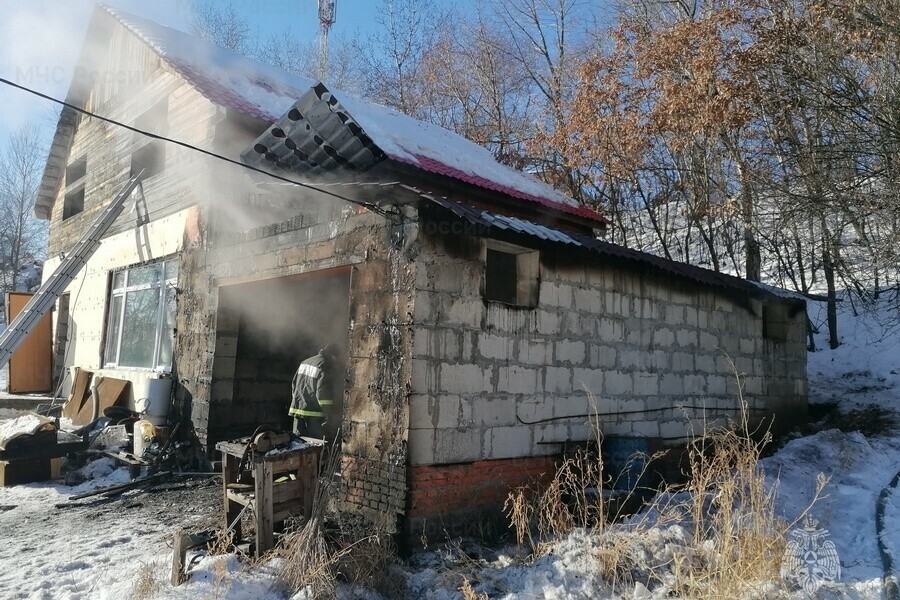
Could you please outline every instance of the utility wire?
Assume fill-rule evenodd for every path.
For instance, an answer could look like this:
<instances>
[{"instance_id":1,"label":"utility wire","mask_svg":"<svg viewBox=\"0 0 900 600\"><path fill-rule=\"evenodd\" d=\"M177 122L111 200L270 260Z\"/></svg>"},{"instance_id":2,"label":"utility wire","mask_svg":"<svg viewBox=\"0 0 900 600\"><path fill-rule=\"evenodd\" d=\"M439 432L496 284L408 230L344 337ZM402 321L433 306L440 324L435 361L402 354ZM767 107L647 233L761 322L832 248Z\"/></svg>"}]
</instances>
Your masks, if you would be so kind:
<instances>
[{"instance_id":1,"label":"utility wire","mask_svg":"<svg viewBox=\"0 0 900 600\"><path fill-rule=\"evenodd\" d=\"M277 180L322 193L329 196L363 207L384 217L388 217L388 213L371 203L351 199L340 195L313 184L303 183L239 161L179 140L156 134L131 126L111 118L100 115L7 79L0 77L0 83L4 84L58 104L90 117L95 118L150 138L170 143L238 166L249 170L263 174ZM351 183L347 184L325 184L329 185L368 185L377 186L392 185L375 183L369 184Z\"/></svg>"}]
</instances>

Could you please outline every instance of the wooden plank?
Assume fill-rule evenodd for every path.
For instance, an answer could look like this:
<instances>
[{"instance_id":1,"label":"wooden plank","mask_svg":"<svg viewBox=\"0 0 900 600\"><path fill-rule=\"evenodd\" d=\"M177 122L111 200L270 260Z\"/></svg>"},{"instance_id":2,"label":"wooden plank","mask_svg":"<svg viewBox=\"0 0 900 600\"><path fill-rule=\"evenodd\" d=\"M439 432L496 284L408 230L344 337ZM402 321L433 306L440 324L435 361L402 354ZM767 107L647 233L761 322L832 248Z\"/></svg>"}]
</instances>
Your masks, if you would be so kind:
<instances>
[{"instance_id":1,"label":"wooden plank","mask_svg":"<svg viewBox=\"0 0 900 600\"><path fill-rule=\"evenodd\" d=\"M0 461L0 487L50 480L51 474L51 467L49 459L31 459L12 461Z\"/></svg>"},{"instance_id":2,"label":"wooden plank","mask_svg":"<svg viewBox=\"0 0 900 600\"><path fill-rule=\"evenodd\" d=\"M308 517L312 517L313 508L318 482L319 453L315 454L306 455L306 463L300 475L298 475L305 484L303 491L302 499L304 515Z\"/></svg>"},{"instance_id":3,"label":"wooden plank","mask_svg":"<svg viewBox=\"0 0 900 600\"><path fill-rule=\"evenodd\" d=\"M244 506L250 505L253 501L253 494L247 494L232 490L227 490L226 495L227 500L234 503ZM233 518L228 524L229 525L233 522Z\"/></svg>"},{"instance_id":4,"label":"wooden plank","mask_svg":"<svg viewBox=\"0 0 900 600\"><path fill-rule=\"evenodd\" d=\"M272 500L274 505L290 501L293 501L300 505L302 489L302 484L300 479L273 484Z\"/></svg>"},{"instance_id":5,"label":"wooden plank","mask_svg":"<svg viewBox=\"0 0 900 600\"><path fill-rule=\"evenodd\" d=\"M310 516L304 514L302 506L295 501L291 501L273 506L273 522L280 522L292 517L304 516L308 518Z\"/></svg>"},{"instance_id":6,"label":"wooden plank","mask_svg":"<svg viewBox=\"0 0 900 600\"><path fill-rule=\"evenodd\" d=\"M269 463L263 462L256 465L254 471L254 476L256 505L255 509L256 515L256 556L261 556L274 546L274 525L272 500L273 496L273 477Z\"/></svg>"},{"instance_id":7,"label":"wooden plank","mask_svg":"<svg viewBox=\"0 0 900 600\"><path fill-rule=\"evenodd\" d=\"M122 452L118 452L102 451L101 454L108 457L121 462L127 465L143 467L144 466L149 466L149 462L135 456L134 454Z\"/></svg>"},{"instance_id":8,"label":"wooden plank","mask_svg":"<svg viewBox=\"0 0 900 600\"><path fill-rule=\"evenodd\" d=\"M9 393L25 393L48 392L52 390L52 313L47 313L38 323L12 355L9 362L9 375L7 386ZM32 297L32 293L16 292L6 292L6 323L11 323Z\"/></svg>"},{"instance_id":9,"label":"wooden plank","mask_svg":"<svg viewBox=\"0 0 900 600\"><path fill-rule=\"evenodd\" d=\"M30 447L26 450L22 451L0 451L0 460L16 460L33 459L58 458L66 455L72 452L77 452L85 449L87 445L87 441L80 440L71 442L44 444L34 447Z\"/></svg>"},{"instance_id":10,"label":"wooden plank","mask_svg":"<svg viewBox=\"0 0 900 600\"><path fill-rule=\"evenodd\" d=\"M170 580L171 586L178 586L186 581L188 577L185 573L185 563L190 537L184 530L180 530L175 535L173 546L173 559Z\"/></svg>"},{"instance_id":11,"label":"wooden plank","mask_svg":"<svg viewBox=\"0 0 900 600\"><path fill-rule=\"evenodd\" d=\"M85 425L89 421L92 410L90 386L90 382L93 376L93 372L88 370L80 369L75 376L72 391L70 396L63 408L62 415L70 419L77 425ZM85 404L91 405L87 408L87 420L80 414L86 409Z\"/></svg>"},{"instance_id":12,"label":"wooden plank","mask_svg":"<svg viewBox=\"0 0 900 600\"><path fill-rule=\"evenodd\" d=\"M222 461L223 496L225 520L225 529L233 525L234 537L235 542L240 541L242 533L239 518L241 511L240 504L229 497L230 490L228 489L228 485L237 482L240 475L239 470L240 457L223 452Z\"/></svg>"}]
</instances>

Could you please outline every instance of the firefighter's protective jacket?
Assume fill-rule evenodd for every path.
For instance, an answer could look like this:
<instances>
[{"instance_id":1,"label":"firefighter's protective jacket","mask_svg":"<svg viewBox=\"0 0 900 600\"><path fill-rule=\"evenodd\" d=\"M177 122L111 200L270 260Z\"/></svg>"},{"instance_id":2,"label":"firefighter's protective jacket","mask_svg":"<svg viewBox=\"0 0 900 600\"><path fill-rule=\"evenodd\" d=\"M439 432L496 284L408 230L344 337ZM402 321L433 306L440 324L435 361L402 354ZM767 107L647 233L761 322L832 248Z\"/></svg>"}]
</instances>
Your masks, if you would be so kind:
<instances>
[{"instance_id":1,"label":"firefighter's protective jacket","mask_svg":"<svg viewBox=\"0 0 900 600\"><path fill-rule=\"evenodd\" d=\"M288 414L293 417L320 418L325 419L331 411L334 401L334 383L331 357L326 354L324 350L320 350L318 354L302 362L298 368L293 380L292 402Z\"/></svg>"}]
</instances>

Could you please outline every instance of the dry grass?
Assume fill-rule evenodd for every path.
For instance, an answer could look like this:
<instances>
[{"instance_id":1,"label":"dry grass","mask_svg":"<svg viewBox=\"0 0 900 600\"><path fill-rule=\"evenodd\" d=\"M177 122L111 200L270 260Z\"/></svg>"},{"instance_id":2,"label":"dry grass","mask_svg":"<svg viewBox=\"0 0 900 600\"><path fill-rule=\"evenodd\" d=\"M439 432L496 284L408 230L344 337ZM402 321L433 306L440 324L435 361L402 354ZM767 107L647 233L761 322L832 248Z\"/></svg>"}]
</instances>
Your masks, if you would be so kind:
<instances>
[{"instance_id":1,"label":"dry grass","mask_svg":"<svg viewBox=\"0 0 900 600\"><path fill-rule=\"evenodd\" d=\"M489 596L485 593L479 594L474 590L468 578L464 577L463 582L459 590L462 594L464 600L488 600Z\"/></svg>"},{"instance_id":2,"label":"dry grass","mask_svg":"<svg viewBox=\"0 0 900 600\"><path fill-rule=\"evenodd\" d=\"M676 556L674 567L676 593L686 598L747 597L780 580L780 567L789 531L796 523L786 523L775 514L775 488L767 484L765 476L758 465L764 449L771 441L770 432L751 429L740 376L735 369L741 413L739 421L719 430L702 432L689 446L690 480L684 489L690 493L689 509L692 523L693 554ZM819 499L826 480L820 476L811 506Z\"/></svg>"},{"instance_id":3,"label":"dry grass","mask_svg":"<svg viewBox=\"0 0 900 600\"><path fill-rule=\"evenodd\" d=\"M375 591L387 598L404 598L406 594L406 578L396 567L398 562L396 548L392 537L388 532L386 524L367 524L365 529L360 529L360 523L354 522L350 527L342 524L341 538L347 540L352 540L333 552L334 570L340 579Z\"/></svg>"},{"instance_id":4,"label":"dry grass","mask_svg":"<svg viewBox=\"0 0 900 600\"><path fill-rule=\"evenodd\" d=\"M279 577L293 594L307 588L314 598L327 600L335 598L335 571L336 559L327 547L323 530L323 523L327 504L333 492L334 482L331 476L337 470L341 454L332 447L323 458L322 472L326 475L319 479L314 498L311 517L296 529L287 533L284 538L283 546L274 553L284 559Z\"/></svg>"},{"instance_id":5,"label":"dry grass","mask_svg":"<svg viewBox=\"0 0 900 600\"><path fill-rule=\"evenodd\" d=\"M162 585L162 581L157 570L157 566L152 563L142 563L138 569L138 575L130 595L131 600L145 600L151 597L161 590Z\"/></svg>"},{"instance_id":6,"label":"dry grass","mask_svg":"<svg viewBox=\"0 0 900 600\"><path fill-rule=\"evenodd\" d=\"M209 555L224 555L234 552L234 531L218 530L215 533L215 538L207 544L207 548Z\"/></svg>"},{"instance_id":7,"label":"dry grass","mask_svg":"<svg viewBox=\"0 0 900 600\"><path fill-rule=\"evenodd\" d=\"M232 578L228 569L228 563L224 560L220 559L214 564L213 593L213 600L218 600L224 597L232 587Z\"/></svg>"},{"instance_id":8,"label":"dry grass","mask_svg":"<svg viewBox=\"0 0 900 600\"><path fill-rule=\"evenodd\" d=\"M687 447L687 484L667 487L647 508L643 521L632 520L625 535L604 535L612 518L603 498L602 458L580 453L562 462L552 482L539 493L531 489L520 489L510 494L504 507L520 546L527 543L534 555L543 554L556 539L578 527L592 531L593 551L604 579L614 587L631 585L634 573L642 569L644 581L673 582L671 592L679 597L697 599L749 597L780 580L780 566L789 530L797 523L785 523L775 514L775 493L758 466L763 449L771 440L770 432L751 430L739 375L735 371L741 415L737 421L716 429L704 426ZM690 541L674 551L671 561L661 565L640 565L632 554L634 543L646 538L652 528L676 523L688 529ZM811 507L820 497L826 481L820 476ZM598 422L593 424L599 445L602 438ZM585 490L594 488L597 494L587 494ZM644 462L645 468L657 455Z\"/></svg>"}]
</instances>

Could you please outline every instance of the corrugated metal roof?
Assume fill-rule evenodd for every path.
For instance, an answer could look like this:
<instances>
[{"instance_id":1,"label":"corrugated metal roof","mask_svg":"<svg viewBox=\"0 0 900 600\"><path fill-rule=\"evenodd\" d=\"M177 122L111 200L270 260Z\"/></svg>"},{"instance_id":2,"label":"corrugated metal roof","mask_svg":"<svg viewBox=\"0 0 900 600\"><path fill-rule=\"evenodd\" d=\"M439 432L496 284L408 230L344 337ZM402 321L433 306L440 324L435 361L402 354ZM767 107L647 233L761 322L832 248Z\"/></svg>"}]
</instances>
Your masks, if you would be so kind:
<instances>
[{"instance_id":1,"label":"corrugated metal roof","mask_svg":"<svg viewBox=\"0 0 900 600\"><path fill-rule=\"evenodd\" d=\"M290 138L302 152L295 154L295 148L281 147L285 138L256 140L266 149L262 152L263 164L275 164L275 158L292 169L308 172L328 169L344 160L360 169L367 162L354 138L362 139L355 127L374 142L374 148L367 148L375 157L377 148L389 159L435 174L439 174L541 206L553 211L576 216L598 223L609 223L606 218L532 176L497 162L487 149L450 131L372 102L341 93L341 109L332 113L337 118L348 117L345 123L320 123L316 125L321 143L316 149L299 142L317 142L313 134L307 139ZM106 12L144 41L180 75L192 84L200 94L217 104L265 121L283 123L288 110L297 109L297 98L323 102L321 117L334 105L332 93L313 81L220 48L184 33L116 9L101 7L99 11ZM307 112L299 111L306 118L310 118Z\"/></svg>"},{"instance_id":2,"label":"corrugated metal roof","mask_svg":"<svg viewBox=\"0 0 900 600\"><path fill-rule=\"evenodd\" d=\"M302 173L315 174L341 167L357 171L365 171L384 159L385 155L340 103L319 83L306 93L241 155L242 161L255 166L275 166L288 170Z\"/></svg>"},{"instance_id":3,"label":"corrugated metal roof","mask_svg":"<svg viewBox=\"0 0 900 600\"><path fill-rule=\"evenodd\" d=\"M422 195L427 199L475 225L532 237L549 242L574 246L590 250L602 255L648 267L661 272L710 286L742 292L750 296L773 296L785 299L803 300L803 298L786 291L742 279L734 276L671 260L651 254L628 248L595 238L568 233L513 217L496 214L457 203L441 197Z\"/></svg>"}]
</instances>

